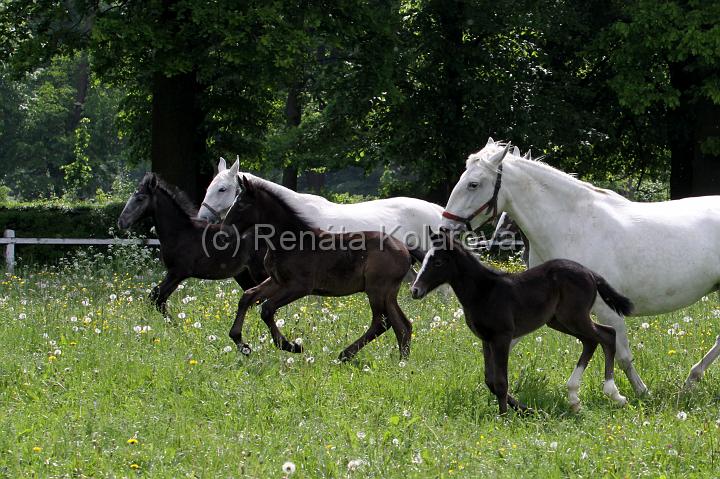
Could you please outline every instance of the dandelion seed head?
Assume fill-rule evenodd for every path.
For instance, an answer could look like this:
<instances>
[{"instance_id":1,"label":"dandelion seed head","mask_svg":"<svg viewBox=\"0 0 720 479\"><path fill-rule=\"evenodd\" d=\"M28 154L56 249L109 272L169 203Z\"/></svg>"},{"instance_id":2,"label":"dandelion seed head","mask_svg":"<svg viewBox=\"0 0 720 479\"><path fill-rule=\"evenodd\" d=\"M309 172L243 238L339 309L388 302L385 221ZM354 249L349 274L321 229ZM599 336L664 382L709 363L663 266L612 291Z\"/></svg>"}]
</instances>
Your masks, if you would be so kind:
<instances>
[{"instance_id":1,"label":"dandelion seed head","mask_svg":"<svg viewBox=\"0 0 720 479\"><path fill-rule=\"evenodd\" d=\"M296 472L296 465L292 462L290 461L286 461L282 466L282 470L284 474L290 475Z\"/></svg>"}]
</instances>

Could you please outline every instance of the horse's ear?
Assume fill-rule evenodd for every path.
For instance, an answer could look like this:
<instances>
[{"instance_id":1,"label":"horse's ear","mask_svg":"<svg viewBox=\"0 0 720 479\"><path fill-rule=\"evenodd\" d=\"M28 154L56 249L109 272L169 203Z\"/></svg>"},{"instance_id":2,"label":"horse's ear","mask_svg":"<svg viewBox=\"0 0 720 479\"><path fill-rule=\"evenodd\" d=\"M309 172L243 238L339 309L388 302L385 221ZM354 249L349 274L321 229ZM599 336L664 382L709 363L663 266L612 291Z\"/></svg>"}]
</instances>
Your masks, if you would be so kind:
<instances>
[{"instance_id":1,"label":"horse's ear","mask_svg":"<svg viewBox=\"0 0 720 479\"><path fill-rule=\"evenodd\" d=\"M252 196L254 193L254 189L253 185L247 177L244 175L237 178L240 185L241 190L244 196Z\"/></svg>"},{"instance_id":2,"label":"horse's ear","mask_svg":"<svg viewBox=\"0 0 720 479\"><path fill-rule=\"evenodd\" d=\"M524 156L522 157L527 160L532 160L531 151L532 150L528 150Z\"/></svg>"},{"instance_id":3,"label":"horse's ear","mask_svg":"<svg viewBox=\"0 0 720 479\"><path fill-rule=\"evenodd\" d=\"M229 168L231 175L237 175L239 171L239 159L238 158L234 164Z\"/></svg>"},{"instance_id":4,"label":"horse's ear","mask_svg":"<svg viewBox=\"0 0 720 479\"><path fill-rule=\"evenodd\" d=\"M147 184L150 191L154 191L157 189L158 185L158 180L157 176L153 173L151 175Z\"/></svg>"},{"instance_id":5,"label":"horse's ear","mask_svg":"<svg viewBox=\"0 0 720 479\"><path fill-rule=\"evenodd\" d=\"M220 157L217 168L217 172L219 173L226 170L227 169L226 164L226 160L222 157Z\"/></svg>"},{"instance_id":6,"label":"horse's ear","mask_svg":"<svg viewBox=\"0 0 720 479\"><path fill-rule=\"evenodd\" d=\"M518 157L522 155L521 154L520 150L516 145L513 149L513 155Z\"/></svg>"},{"instance_id":7,"label":"horse's ear","mask_svg":"<svg viewBox=\"0 0 720 479\"><path fill-rule=\"evenodd\" d=\"M507 154L511 146L509 142L502 151L496 153L489 158L489 163L494 167L498 167L503 160Z\"/></svg>"},{"instance_id":8,"label":"horse's ear","mask_svg":"<svg viewBox=\"0 0 720 479\"><path fill-rule=\"evenodd\" d=\"M489 137L487 141L486 146L491 145L495 143L492 137Z\"/></svg>"}]
</instances>

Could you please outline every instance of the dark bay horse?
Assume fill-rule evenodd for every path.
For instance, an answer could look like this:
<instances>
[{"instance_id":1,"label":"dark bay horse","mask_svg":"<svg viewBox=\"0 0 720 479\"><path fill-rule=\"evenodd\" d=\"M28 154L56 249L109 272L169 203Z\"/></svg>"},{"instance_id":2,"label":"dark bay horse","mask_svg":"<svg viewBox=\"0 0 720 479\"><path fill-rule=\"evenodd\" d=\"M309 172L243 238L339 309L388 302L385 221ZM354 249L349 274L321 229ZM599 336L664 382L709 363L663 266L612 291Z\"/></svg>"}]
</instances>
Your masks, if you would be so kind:
<instances>
[{"instance_id":1,"label":"dark bay horse","mask_svg":"<svg viewBox=\"0 0 720 479\"><path fill-rule=\"evenodd\" d=\"M236 230L218 225L211 225L195 218L196 211L190 201L183 193L167 184L153 173L147 173L140 182L136 191L128 200L118 220L118 227L125 230L142 218L152 217L160 243L161 258L168 272L161 283L152 290L150 298L157 309L165 315L167 299L182 281L191 277L203 279L221 279L234 278L244 291L251 288L268 278L261 261L265 251L255 252L250 248L253 242L248 238L242 241Z\"/></svg>"},{"instance_id":2,"label":"dark bay horse","mask_svg":"<svg viewBox=\"0 0 720 479\"><path fill-rule=\"evenodd\" d=\"M302 346L287 340L279 330L273 318L277 309L307 295L332 296L344 296L365 291L372 311L371 323L366 333L340 353L340 360L349 360L364 346L391 327L395 332L402 359L409 354L412 326L397 303L397 294L405 276L418 253L410 252L402 242L381 232L329 233L312 227L276 193L270 191L261 184L242 177L238 182L238 197L225 218L224 224L233 226L242 231L254 226L256 240L264 241L269 249L263 261L269 278L257 286L246 291L239 302L236 318L229 334L241 352L249 355L250 347L242 341L242 327L247 310L254 304L262 302L261 317L269 328L275 345L281 349L295 353L302 352Z\"/></svg>"},{"instance_id":3,"label":"dark bay horse","mask_svg":"<svg viewBox=\"0 0 720 479\"><path fill-rule=\"evenodd\" d=\"M630 314L632 307L630 300L616 292L602 277L574 261L558 259L549 261L521 273L513 274L498 271L483 264L452 234L442 232L431 236L433 246L426 256L412 290L413 297L419 299L441 284L449 283L463 306L467 323L473 333L482 340L483 348L486 386L498 397L500 413L506 413L508 404L514 409L524 412L528 408L508 394L508 359L512 340L529 333L545 325L581 340L583 350L577 365L568 382L569 402L574 412L580 409L578 393L582 375L598 344L602 346L605 357L605 379L603 391L621 406L627 401L619 392L614 381L615 332L613 328L595 323L591 320L590 312L598 294L612 308L620 314Z\"/></svg>"}]
</instances>

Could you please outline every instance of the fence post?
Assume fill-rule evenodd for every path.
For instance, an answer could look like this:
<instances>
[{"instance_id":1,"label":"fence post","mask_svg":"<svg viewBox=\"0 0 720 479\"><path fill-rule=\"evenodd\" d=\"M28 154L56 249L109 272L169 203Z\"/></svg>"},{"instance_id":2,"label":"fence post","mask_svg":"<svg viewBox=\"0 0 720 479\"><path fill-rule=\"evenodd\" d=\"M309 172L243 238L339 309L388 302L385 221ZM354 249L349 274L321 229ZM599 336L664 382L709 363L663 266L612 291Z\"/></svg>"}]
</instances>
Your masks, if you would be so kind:
<instances>
[{"instance_id":1,"label":"fence post","mask_svg":"<svg viewBox=\"0 0 720 479\"><path fill-rule=\"evenodd\" d=\"M5 260L7 272L11 274L14 272L15 260L15 244L11 242L6 245L5 250ZM15 231L10 229L6 229L3 236L6 238L15 238Z\"/></svg>"}]
</instances>

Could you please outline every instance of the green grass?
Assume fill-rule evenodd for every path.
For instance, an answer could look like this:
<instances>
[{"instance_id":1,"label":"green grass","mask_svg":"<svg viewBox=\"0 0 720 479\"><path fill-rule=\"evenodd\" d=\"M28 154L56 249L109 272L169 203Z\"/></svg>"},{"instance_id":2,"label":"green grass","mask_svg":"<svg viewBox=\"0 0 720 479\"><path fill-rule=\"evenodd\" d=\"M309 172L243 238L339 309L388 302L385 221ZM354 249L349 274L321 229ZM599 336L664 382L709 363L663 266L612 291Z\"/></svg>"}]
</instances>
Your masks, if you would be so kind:
<instances>
[{"instance_id":1,"label":"green grass","mask_svg":"<svg viewBox=\"0 0 720 479\"><path fill-rule=\"evenodd\" d=\"M255 309L247 317L245 333L255 352L248 358L223 350L232 343L226 338L240 293L231 282L190 281L171 298L172 323L168 323L145 302L147 291L161 276L157 266L116 274L101 263L1 278L0 285L0 477L283 477L282 464L289 460L297 466L293 477L640 477L718 477L720 370L711 368L691 395L680 392L689 368L709 349L718 333L715 296L680 312L649 318L630 318L628 322L638 370L651 389L651 398L639 400L620 371L617 385L631 402L621 410L602 394L602 363L599 351L591 363L581 387L582 413L570 414L564 386L582 349L574 340L544 328L522 341L511 355L511 389L520 399L543 411L535 417L497 416L497 403L484 386L482 356L478 341L457 315L456 299L436 295L414 302L404 290L400 304L415 323L411 359L401 365L393 334L387 334L364 349L352 364L339 365L334 361L340 351L362 333L370 318L364 295L335 299L306 298L277 313L287 338L303 337L306 353L297 356L275 350ZM685 334L668 334L674 323ZM355 470L347 468L352 460L363 461ZM151 326L149 331L136 333L135 326Z\"/></svg>"}]
</instances>

